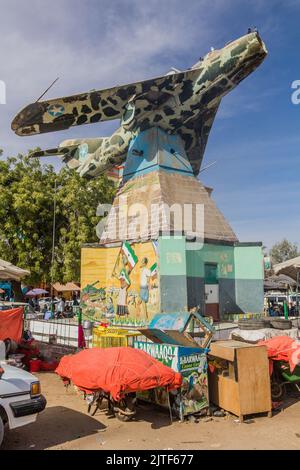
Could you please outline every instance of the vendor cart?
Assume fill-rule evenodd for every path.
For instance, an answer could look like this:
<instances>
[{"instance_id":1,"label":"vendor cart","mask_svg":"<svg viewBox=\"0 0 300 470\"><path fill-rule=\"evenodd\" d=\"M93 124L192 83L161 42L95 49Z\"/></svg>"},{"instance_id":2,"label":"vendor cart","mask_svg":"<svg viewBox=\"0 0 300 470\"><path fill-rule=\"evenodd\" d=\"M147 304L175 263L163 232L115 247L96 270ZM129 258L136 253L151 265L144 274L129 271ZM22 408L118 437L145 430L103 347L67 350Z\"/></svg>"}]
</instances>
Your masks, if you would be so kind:
<instances>
[{"instance_id":1,"label":"vendor cart","mask_svg":"<svg viewBox=\"0 0 300 470\"><path fill-rule=\"evenodd\" d=\"M273 361L273 372L271 378L271 392L273 401L281 401L285 399L287 391L286 388L287 385L294 385L298 392L300 392L300 365L296 366L292 373L288 361Z\"/></svg>"},{"instance_id":2,"label":"vendor cart","mask_svg":"<svg viewBox=\"0 0 300 470\"><path fill-rule=\"evenodd\" d=\"M143 350L156 359L182 375L183 383L180 391L175 390L169 393L164 389L157 388L138 394L140 399L171 409L182 421L186 416L197 413L207 414L209 407L207 368L207 355L210 342L214 332L212 325L198 313L186 313L179 313L155 315L148 328L139 331L148 339L144 341L135 341L134 347Z\"/></svg>"}]
</instances>

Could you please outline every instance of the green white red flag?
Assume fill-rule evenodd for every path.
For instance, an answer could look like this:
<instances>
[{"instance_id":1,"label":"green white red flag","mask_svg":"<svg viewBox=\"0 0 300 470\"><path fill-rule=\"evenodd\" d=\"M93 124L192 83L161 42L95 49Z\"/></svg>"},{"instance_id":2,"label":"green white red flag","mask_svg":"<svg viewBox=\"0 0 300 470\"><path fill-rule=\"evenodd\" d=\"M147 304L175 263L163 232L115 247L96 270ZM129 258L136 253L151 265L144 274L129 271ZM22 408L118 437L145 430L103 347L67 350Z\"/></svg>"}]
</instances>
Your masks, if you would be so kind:
<instances>
[{"instance_id":1,"label":"green white red flag","mask_svg":"<svg viewBox=\"0 0 300 470\"><path fill-rule=\"evenodd\" d=\"M124 242L122 246L122 251L123 253L126 257L130 266L131 270L132 270L137 263L138 262L138 258L135 253L133 249L129 243L128 242Z\"/></svg>"}]
</instances>

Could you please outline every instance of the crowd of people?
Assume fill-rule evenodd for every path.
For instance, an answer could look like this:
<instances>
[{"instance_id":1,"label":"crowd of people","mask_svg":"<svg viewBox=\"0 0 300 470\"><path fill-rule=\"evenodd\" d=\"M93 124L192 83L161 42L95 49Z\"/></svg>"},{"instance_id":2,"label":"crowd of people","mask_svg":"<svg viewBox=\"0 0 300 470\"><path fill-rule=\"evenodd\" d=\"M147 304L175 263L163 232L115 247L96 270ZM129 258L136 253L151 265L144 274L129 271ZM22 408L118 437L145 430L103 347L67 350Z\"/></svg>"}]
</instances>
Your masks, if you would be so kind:
<instances>
[{"instance_id":1,"label":"crowd of people","mask_svg":"<svg viewBox=\"0 0 300 470\"><path fill-rule=\"evenodd\" d=\"M275 317L284 316L284 305L280 303L272 302L269 303L268 312L269 316ZM293 303L288 304L288 315L291 316L299 316L298 313L297 303L295 302L291 302Z\"/></svg>"},{"instance_id":2,"label":"crowd of people","mask_svg":"<svg viewBox=\"0 0 300 470\"><path fill-rule=\"evenodd\" d=\"M44 314L44 319L48 320L51 318L63 318L68 317L73 314L73 307L79 306L80 300L78 294L74 293L71 300L67 301L64 296L50 298L45 301L36 297L30 298L28 304L32 312L39 312Z\"/></svg>"}]
</instances>

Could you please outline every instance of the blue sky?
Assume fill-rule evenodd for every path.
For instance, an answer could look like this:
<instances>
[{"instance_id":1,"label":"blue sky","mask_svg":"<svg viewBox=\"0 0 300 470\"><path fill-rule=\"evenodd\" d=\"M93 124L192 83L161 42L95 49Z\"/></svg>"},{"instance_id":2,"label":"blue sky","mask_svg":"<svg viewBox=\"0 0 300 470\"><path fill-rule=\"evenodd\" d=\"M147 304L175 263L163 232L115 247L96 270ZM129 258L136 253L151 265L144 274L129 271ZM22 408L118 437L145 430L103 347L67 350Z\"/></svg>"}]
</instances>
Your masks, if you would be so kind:
<instances>
[{"instance_id":1,"label":"blue sky","mask_svg":"<svg viewBox=\"0 0 300 470\"><path fill-rule=\"evenodd\" d=\"M300 31L299 26L300 0L209 0L50 0L1 0L0 33L0 79L7 83L7 105L0 105L0 145L6 157L38 146L51 148L66 138L108 135L119 125L113 122L73 129L66 132L23 138L15 136L10 129L11 118L25 105L35 100L58 75L61 79L48 94L49 98L145 79L166 73L172 66L182 69L188 68L213 47L220 48L230 41L246 33L249 26L256 26L266 44L269 54L262 66L224 99L213 127L205 155L204 165L217 160L217 164L202 174L201 178L204 183L214 188L214 199L233 227L241 241L262 241L269 247L275 242L285 237L294 242L300 241L300 222L298 201L300 196L299 177L300 107L291 103L291 82L300 79ZM48 162L59 162L53 159L44 160Z\"/></svg>"}]
</instances>

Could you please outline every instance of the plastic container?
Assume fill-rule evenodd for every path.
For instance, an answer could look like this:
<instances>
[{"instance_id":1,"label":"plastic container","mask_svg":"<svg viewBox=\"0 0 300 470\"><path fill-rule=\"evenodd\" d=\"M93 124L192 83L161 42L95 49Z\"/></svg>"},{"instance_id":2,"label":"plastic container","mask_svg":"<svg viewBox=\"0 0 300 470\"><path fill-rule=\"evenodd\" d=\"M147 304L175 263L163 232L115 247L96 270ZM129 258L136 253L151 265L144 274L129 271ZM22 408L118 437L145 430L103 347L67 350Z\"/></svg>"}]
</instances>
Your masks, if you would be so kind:
<instances>
[{"instance_id":1,"label":"plastic container","mask_svg":"<svg viewBox=\"0 0 300 470\"><path fill-rule=\"evenodd\" d=\"M55 371L59 364L60 363L56 361L54 362L50 362L42 361L41 363L40 370L45 371L50 371L48 372Z\"/></svg>"},{"instance_id":2,"label":"plastic container","mask_svg":"<svg viewBox=\"0 0 300 470\"><path fill-rule=\"evenodd\" d=\"M116 328L103 328L101 326L93 330L93 347L105 348L116 347L127 347L132 346L134 341L142 333L138 332L134 332L129 330L120 329Z\"/></svg>"},{"instance_id":3,"label":"plastic container","mask_svg":"<svg viewBox=\"0 0 300 470\"><path fill-rule=\"evenodd\" d=\"M31 373L38 372L42 369L41 368L42 361L38 359L33 359L29 361L29 369Z\"/></svg>"}]
</instances>

